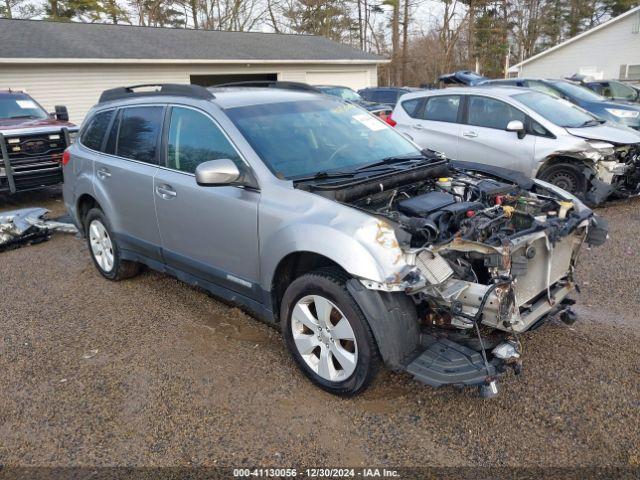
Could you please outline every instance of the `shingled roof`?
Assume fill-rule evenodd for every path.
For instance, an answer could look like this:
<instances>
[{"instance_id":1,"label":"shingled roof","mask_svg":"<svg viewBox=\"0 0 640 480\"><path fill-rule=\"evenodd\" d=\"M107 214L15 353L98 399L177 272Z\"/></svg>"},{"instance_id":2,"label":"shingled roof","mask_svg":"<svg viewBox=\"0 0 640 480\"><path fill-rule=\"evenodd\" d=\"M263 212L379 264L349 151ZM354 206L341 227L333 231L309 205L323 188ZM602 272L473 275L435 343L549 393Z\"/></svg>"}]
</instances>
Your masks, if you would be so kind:
<instances>
[{"instance_id":1,"label":"shingled roof","mask_svg":"<svg viewBox=\"0 0 640 480\"><path fill-rule=\"evenodd\" d=\"M376 63L386 61L381 57L364 52L320 36L248 32L232 32L119 25L0 19L0 59L75 59L79 61L94 60L134 60L139 59L165 61L222 61L262 62L266 61L315 62L333 62Z\"/></svg>"}]
</instances>

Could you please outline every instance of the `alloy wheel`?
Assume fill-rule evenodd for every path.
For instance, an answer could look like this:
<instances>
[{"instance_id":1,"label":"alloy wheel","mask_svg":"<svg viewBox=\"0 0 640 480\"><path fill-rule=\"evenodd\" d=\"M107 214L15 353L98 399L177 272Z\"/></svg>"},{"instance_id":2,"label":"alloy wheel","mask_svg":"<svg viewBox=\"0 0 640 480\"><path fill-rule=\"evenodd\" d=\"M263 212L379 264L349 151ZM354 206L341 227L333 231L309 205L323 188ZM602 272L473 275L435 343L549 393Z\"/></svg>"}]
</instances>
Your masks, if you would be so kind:
<instances>
[{"instance_id":1,"label":"alloy wheel","mask_svg":"<svg viewBox=\"0 0 640 480\"><path fill-rule=\"evenodd\" d=\"M107 230L101 221L95 218L90 224L89 229L89 241L93 256L96 262L103 271L108 273L114 268L114 251L111 239Z\"/></svg>"},{"instance_id":2,"label":"alloy wheel","mask_svg":"<svg viewBox=\"0 0 640 480\"><path fill-rule=\"evenodd\" d=\"M333 382L337 382L347 379L352 375L356 368L358 356L358 350L354 332L348 320L334 303L322 296L316 295L308 295L299 300L292 311L291 328L295 345L300 355L309 368L323 379Z\"/></svg>"}]
</instances>

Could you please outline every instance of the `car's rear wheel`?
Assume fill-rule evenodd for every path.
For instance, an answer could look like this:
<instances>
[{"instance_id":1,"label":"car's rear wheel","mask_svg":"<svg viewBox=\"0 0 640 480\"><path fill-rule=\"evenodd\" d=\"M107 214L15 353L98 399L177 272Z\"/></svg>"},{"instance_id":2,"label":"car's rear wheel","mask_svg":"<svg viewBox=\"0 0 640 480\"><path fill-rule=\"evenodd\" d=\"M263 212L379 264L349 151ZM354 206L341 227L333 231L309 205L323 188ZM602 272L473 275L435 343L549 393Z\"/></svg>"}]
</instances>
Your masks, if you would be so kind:
<instances>
[{"instance_id":1,"label":"car's rear wheel","mask_svg":"<svg viewBox=\"0 0 640 480\"><path fill-rule=\"evenodd\" d=\"M337 272L329 270L321 270L299 277L289 286L284 295L281 307L281 325L285 342L298 366L314 383L330 393L342 395L353 395L366 389L375 376L379 367L379 354L372 332L366 319L345 286L345 278Z\"/></svg>"},{"instance_id":2,"label":"car's rear wheel","mask_svg":"<svg viewBox=\"0 0 640 480\"><path fill-rule=\"evenodd\" d=\"M109 223L101 209L97 208L93 208L87 214L84 222L85 230L85 234L93 263L101 274L106 278L110 280L116 281L135 276L140 271L140 264L136 262L122 260L120 256L120 252Z\"/></svg>"},{"instance_id":3,"label":"car's rear wheel","mask_svg":"<svg viewBox=\"0 0 640 480\"><path fill-rule=\"evenodd\" d=\"M583 198L586 192L587 180L581 170L574 165L567 163L558 163L547 168L540 174L539 178L552 184L578 197Z\"/></svg>"}]
</instances>

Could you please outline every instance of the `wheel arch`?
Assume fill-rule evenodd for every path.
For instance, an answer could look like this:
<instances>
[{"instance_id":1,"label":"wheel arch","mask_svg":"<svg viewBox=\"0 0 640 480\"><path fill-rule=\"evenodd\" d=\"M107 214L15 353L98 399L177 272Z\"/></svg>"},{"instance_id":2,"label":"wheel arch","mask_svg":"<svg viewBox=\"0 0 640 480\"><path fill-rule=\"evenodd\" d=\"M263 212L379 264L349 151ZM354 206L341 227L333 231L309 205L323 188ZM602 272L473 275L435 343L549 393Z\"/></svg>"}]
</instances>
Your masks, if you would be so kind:
<instances>
[{"instance_id":1,"label":"wheel arch","mask_svg":"<svg viewBox=\"0 0 640 480\"><path fill-rule=\"evenodd\" d=\"M559 154L553 154L546 157L544 161L540 165L536 174L536 178L540 178L542 173L550 167L557 164L562 163L566 163L575 164L576 167L581 169L584 171L585 168L592 169L592 164L593 162L583 158L579 158L569 155L565 153ZM585 175L587 179L589 177Z\"/></svg>"},{"instance_id":2,"label":"wheel arch","mask_svg":"<svg viewBox=\"0 0 640 480\"><path fill-rule=\"evenodd\" d=\"M297 278L307 273L323 268L334 268L347 275L349 274L334 260L324 255L310 251L297 251L288 254L280 260L275 269L272 278L270 291L274 317L277 320L280 314L280 303L288 286Z\"/></svg>"},{"instance_id":3,"label":"wheel arch","mask_svg":"<svg viewBox=\"0 0 640 480\"><path fill-rule=\"evenodd\" d=\"M76 209L78 220L82 229L82 234L84 231L84 221L87 214L92 208L98 208L103 209L99 203L92 195L87 193L80 195L76 203Z\"/></svg>"}]
</instances>

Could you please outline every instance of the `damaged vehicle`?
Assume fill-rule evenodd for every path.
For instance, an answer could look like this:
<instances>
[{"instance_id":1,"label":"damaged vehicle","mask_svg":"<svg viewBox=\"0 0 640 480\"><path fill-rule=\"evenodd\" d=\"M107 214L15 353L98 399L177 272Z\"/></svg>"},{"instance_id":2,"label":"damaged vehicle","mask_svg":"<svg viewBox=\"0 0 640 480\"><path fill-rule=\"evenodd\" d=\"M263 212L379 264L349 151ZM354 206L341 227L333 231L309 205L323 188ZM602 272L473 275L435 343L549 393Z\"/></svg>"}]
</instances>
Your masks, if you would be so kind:
<instances>
[{"instance_id":1,"label":"damaged vehicle","mask_svg":"<svg viewBox=\"0 0 640 480\"><path fill-rule=\"evenodd\" d=\"M27 93L10 89L0 91L0 193L13 193L37 189L61 183L63 178L60 162L63 152L72 141L78 130L77 126L69 122L69 116L66 106L55 106L55 113L50 114Z\"/></svg>"},{"instance_id":2,"label":"damaged vehicle","mask_svg":"<svg viewBox=\"0 0 640 480\"><path fill-rule=\"evenodd\" d=\"M514 87L492 86L469 88L451 88L446 90L418 92L403 96L391 116L393 125L422 147L442 152L449 158L516 170L528 177L541 179L565 190L592 205L598 205L611 198L628 197L640 193L640 132L616 123L605 121L566 101L541 92Z\"/></svg>"},{"instance_id":3,"label":"damaged vehicle","mask_svg":"<svg viewBox=\"0 0 640 480\"><path fill-rule=\"evenodd\" d=\"M382 363L393 370L405 371L428 385L478 386L489 397L497 392L497 378L511 367L520 371L521 335L556 314L569 323L575 320L570 294L577 289L575 271L581 246L602 244L607 236L606 224L573 196L547 182L531 180L513 171L482 165L456 166L440 155L420 148L382 121L349 102L316 93L284 88L229 87L207 89L190 85L160 85L153 92L130 87L106 91L88 116L78 141L66 151L64 161L64 199L71 216L85 236L94 265L104 278L115 281L135 276L143 264L197 286L280 327L287 346L301 371L318 386L334 394L353 395L368 387Z\"/></svg>"}]
</instances>

